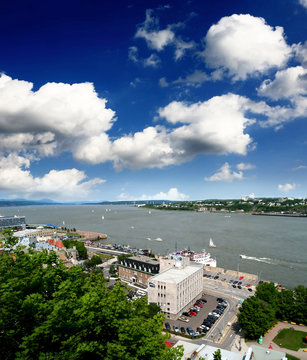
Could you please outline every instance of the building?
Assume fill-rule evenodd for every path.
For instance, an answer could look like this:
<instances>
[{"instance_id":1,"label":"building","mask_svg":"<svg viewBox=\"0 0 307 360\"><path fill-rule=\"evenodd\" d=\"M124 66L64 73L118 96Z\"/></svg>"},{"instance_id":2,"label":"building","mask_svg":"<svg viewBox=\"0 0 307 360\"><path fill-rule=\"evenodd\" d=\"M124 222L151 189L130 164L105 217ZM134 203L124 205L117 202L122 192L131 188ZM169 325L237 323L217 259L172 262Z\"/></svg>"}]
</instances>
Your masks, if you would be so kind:
<instances>
[{"instance_id":1,"label":"building","mask_svg":"<svg viewBox=\"0 0 307 360\"><path fill-rule=\"evenodd\" d=\"M21 228L25 229L26 225L25 216L18 216L14 215L16 216L0 216L0 230L2 230L8 228Z\"/></svg>"},{"instance_id":2,"label":"building","mask_svg":"<svg viewBox=\"0 0 307 360\"><path fill-rule=\"evenodd\" d=\"M179 340L174 347L183 346L184 350L184 354L183 355L182 360L200 360L198 359L214 360L214 353L219 349L216 347L204 344L199 345L195 344L185 341ZM244 360L245 358L243 354L239 354L234 352L223 349L220 349L221 353L221 358L226 360Z\"/></svg>"},{"instance_id":3,"label":"building","mask_svg":"<svg viewBox=\"0 0 307 360\"><path fill-rule=\"evenodd\" d=\"M156 259L140 255L141 256L136 256L128 257L121 261L118 267L118 272L120 279L128 281L133 283L137 283L144 286L147 286L147 280L154 274L159 274L160 264Z\"/></svg>"},{"instance_id":4,"label":"building","mask_svg":"<svg viewBox=\"0 0 307 360\"><path fill-rule=\"evenodd\" d=\"M252 347L249 347L245 357L245 360L265 360L263 359L272 360L287 360L286 353L284 352L277 351L272 349L254 345L250 346Z\"/></svg>"},{"instance_id":5,"label":"building","mask_svg":"<svg viewBox=\"0 0 307 360\"><path fill-rule=\"evenodd\" d=\"M148 281L148 301L149 303L153 302L160 306L163 313L165 313L167 318L172 319L176 319L202 295L203 285L203 266L199 264L191 263L188 258L184 258L180 257L180 259L161 259L161 267L164 271L152 277Z\"/></svg>"}]
</instances>

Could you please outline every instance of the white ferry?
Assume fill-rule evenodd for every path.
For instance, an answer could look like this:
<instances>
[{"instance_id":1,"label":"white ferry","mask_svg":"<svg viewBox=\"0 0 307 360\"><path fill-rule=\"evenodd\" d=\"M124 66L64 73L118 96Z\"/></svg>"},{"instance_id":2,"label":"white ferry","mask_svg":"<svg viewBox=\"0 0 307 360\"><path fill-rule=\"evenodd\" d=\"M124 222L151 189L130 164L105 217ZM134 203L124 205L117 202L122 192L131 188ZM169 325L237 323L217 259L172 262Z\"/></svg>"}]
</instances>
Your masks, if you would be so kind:
<instances>
[{"instance_id":1,"label":"white ferry","mask_svg":"<svg viewBox=\"0 0 307 360\"><path fill-rule=\"evenodd\" d=\"M178 256L189 257L191 261L208 266L216 267L217 266L216 259L211 257L211 254L204 249L202 253L197 253L191 250L189 250L185 249L185 250L175 252L169 255L172 256Z\"/></svg>"}]
</instances>

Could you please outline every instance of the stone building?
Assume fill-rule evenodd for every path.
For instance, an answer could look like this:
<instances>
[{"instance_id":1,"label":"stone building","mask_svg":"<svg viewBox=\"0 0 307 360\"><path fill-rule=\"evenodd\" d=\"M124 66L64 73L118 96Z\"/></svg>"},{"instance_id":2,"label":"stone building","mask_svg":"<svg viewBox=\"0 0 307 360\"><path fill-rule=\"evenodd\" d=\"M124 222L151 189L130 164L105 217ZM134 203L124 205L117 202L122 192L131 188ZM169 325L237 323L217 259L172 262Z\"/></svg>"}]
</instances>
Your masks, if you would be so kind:
<instances>
[{"instance_id":1,"label":"stone building","mask_svg":"<svg viewBox=\"0 0 307 360\"><path fill-rule=\"evenodd\" d=\"M147 280L154 274L158 274L159 272L160 264L156 259L140 255L141 256L134 256L126 258L119 263L118 268L118 272L120 279L139 284L145 287L147 286Z\"/></svg>"}]
</instances>

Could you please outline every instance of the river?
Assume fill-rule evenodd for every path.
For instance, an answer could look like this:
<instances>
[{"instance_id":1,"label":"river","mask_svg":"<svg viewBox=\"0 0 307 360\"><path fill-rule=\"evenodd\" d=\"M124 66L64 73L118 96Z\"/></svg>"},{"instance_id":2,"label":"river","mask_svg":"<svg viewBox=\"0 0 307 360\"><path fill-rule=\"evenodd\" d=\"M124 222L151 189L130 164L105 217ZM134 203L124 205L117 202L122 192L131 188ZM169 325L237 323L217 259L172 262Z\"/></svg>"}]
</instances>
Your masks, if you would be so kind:
<instances>
[{"instance_id":1,"label":"river","mask_svg":"<svg viewBox=\"0 0 307 360\"><path fill-rule=\"evenodd\" d=\"M106 243L128 244L134 247L145 249L149 249L158 254L166 254L172 251L187 248L198 251L208 247L210 236L217 247L209 250L216 259L219 267L257 274L262 279L277 282L291 289L300 284L307 286L307 218L256 216L245 214L202 213L183 211L172 211L150 210L131 206L117 205L92 205L56 206L45 206L5 207L0 208L0 215L25 215L27 224L53 224L70 228L106 233L108 237ZM163 239L160 242L154 239ZM246 258L240 258L243 254Z\"/></svg>"}]
</instances>

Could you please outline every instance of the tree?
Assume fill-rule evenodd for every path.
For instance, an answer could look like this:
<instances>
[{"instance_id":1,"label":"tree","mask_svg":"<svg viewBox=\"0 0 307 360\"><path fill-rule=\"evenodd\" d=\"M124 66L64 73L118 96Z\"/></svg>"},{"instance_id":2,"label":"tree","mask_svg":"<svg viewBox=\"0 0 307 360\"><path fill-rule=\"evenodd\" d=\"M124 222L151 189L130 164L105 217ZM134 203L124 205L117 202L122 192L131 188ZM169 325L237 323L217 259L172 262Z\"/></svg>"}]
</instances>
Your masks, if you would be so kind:
<instances>
[{"instance_id":1,"label":"tree","mask_svg":"<svg viewBox=\"0 0 307 360\"><path fill-rule=\"evenodd\" d=\"M84 243L82 241L74 240L63 240L63 243L66 248L73 248L73 246L75 246L78 252L80 258L85 259L87 259L87 250Z\"/></svg>"},{"instance_id":2,"label":"tree","mask_svg":"<svg viewBox=\"0 0 307 360\"><path fill-rule=\"evenodd\" d=\"M221 354L221 350L219 348L213 355L213 359L216 360L222 360Z\"/></svg>"},{"instance_id":3,"label":"tree","mask_svg":"<svg viewBox=\"0 0 307 360\"><path fill-rule=\"evenodd\" d=\"M98 265L102 263L102 259L99 256L95 255L90 258L92 259L87 260L84 262L84 266L88 269L93 269Z\"/></svg>"},{"instance_id":4,"label":"tree","mask_svg":"<svg viewBox=\"0 0 307 360\"><path fill-rule=\"evenodd\" d=\"M110 264L109 273L111 276L116 276L117 275L117 271L116 267L112 264L111 266Z\"/></svg>"},{"instance_id":5,"label":"tree","mask_svg":"<svg viewBox=\"0 0 307 360\"><path fill-rule=\"evenodd\" d=\"M267 332L267 330L273 326L276 321L275 312L271 305L261 300L255 296L253 296L245 300L240 308L240 312L238 316L239 322L247 338L252 339L257 339L261 335Z\"/></svg>"},{"instance_id":6,"label":"tree","mask_svg":"<svg viewBox=\"0 0 307 360\"><path fill-rule=\"evenodd\" d=\"M277 304L278 292L275 286L272 282L266 283L268 282L264 282L258 284L255 295L260 299L268 303L275 309L277 308Z\"/></svg>"},{"instance_id":7,"label":"tree","mask_svg":"<svg viewBox=\"0 0 307 360\"><path fill-rule=\"evenodd\" d=\"M94 272L85 273L80 265L69 269L65 268L54 252L49 254L46 252L36 253L30 250L27 254L20 249L16 249L13 254L7 252L0 255L0 338L2 359L7 360L15 359L34 360L44 359L49 360L61 360L98 359L113 360L117 359L130 360L150 359L155 360L165 359L170 360L181 359L182 353L181 349L167 349L164 343L168 336L162 334L162 325L165 318L163 314L159 313L149 318L150 310L145 300L127 301L126 291L119 284L115 285L113 290L108 289L102 274Z\"/></svg>"}]
</instances>

